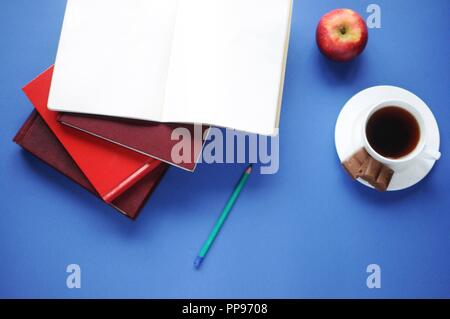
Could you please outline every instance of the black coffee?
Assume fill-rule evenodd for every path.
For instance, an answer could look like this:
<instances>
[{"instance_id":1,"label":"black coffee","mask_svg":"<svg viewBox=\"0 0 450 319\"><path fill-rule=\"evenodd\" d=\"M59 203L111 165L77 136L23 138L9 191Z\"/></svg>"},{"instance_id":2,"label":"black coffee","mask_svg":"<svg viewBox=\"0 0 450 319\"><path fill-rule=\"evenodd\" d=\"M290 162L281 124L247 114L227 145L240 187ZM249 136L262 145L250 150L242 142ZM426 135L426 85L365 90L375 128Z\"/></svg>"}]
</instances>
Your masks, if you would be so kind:
<instances>
[{"instance_id":1,"label":"black coffee","mask_svg":"<svg viewBox=\"0 0 450 319\"><path fill-rule=\"evenodd\" d=\"M412 114L402 108L394 106L388 106L376 111L369 119L366 126L366 135L369 143L374 150L381 155L388 158L397 159L407 155L415 149L420 139L420 128L418 122Z\"/></svg>"}]
</instances>

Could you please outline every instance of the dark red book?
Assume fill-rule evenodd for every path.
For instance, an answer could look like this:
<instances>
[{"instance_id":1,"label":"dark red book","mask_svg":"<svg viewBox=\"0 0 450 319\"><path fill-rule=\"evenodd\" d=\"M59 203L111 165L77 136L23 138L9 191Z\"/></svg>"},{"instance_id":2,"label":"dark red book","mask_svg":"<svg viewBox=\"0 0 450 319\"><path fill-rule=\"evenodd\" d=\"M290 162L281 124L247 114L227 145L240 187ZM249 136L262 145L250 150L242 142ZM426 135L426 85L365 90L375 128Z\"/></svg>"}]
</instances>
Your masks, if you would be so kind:
<instances>
[{"instance_id":1,"label":"dark red book","mask_svg":"<svg viewBox=\"0 0 450 319\"><path fill-rule=\"evenodd\" d=\"M22 126L14 138L15 142L34 155L83 187L93 194L100 198L95 189L68 153L37 112L33 111L29 117ZM136 218L139 212L163 176L167 169L168 165L162 163L156 168L111 202L110 205L120 212L133 219Z\"/></svg>"},{"instance_id":2,"label":"dark red book","mask_svg":"<svg viewBox=\"0 0 450 319\"><path fill-rule=\"evenodd\" d=\"M92 135L145 155L184 169L190 171L194 171L197 163L201 155L205 136L204 136L209 127L180 124L171 124L136 120L122 119L101 116L67 113L60 113L58 117L58 121L66 125ZM171 155L172 150L181 138L175 134L173 139L172 134L176 128L180 128L186 134L182 137L190 136L190 152L189 160L178 162L173 159Z\"/></svg>"}]
</instances>

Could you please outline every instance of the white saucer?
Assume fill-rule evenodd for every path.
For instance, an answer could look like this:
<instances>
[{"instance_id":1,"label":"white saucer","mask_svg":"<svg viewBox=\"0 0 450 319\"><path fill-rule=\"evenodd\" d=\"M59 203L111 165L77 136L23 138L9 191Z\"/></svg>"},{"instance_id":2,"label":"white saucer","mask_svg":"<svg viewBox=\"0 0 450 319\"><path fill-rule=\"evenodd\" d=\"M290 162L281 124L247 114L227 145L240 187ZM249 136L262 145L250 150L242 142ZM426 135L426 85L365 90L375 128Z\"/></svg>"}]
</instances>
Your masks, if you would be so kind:
<instances>
[{"instance_id":1,"label":"white saucer","mask_svg":"<svg viewBox=\"0 0 450 319\"><path fill-rule=\"evenodd\" d=\"M418 97L412 93L404 89L392 86L376 86L364 90L352 97L346 104L341 111L336 123L335 132L335 144L338 155L341 162L345 160L357 150L363 146L362 133L363 117L366 109L380 102L387 100L402 100L416 107L424 116L424 122L427 129L426 145L435 150L439 150L440 144L440 138L438 126L435 118L433 114L426 104ZM393 191L405 189L414 185L422 180L431 170L434 165L435 161L422 158L418 158L407 167L395 173L388 188L388 191ZM358 181L367 186L373 187L359 178Z\"/></svg>"}]
</instances>

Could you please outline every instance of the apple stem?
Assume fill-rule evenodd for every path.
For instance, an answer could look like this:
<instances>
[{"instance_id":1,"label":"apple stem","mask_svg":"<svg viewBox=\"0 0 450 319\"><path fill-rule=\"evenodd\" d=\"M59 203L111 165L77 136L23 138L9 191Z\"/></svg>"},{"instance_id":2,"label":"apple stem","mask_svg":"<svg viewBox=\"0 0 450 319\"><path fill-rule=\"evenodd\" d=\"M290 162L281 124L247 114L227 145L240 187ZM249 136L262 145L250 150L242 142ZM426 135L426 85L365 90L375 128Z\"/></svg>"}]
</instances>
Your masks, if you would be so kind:
<instances>
[{"instance_id":1,"label":"apple stem","mask_svg":"<svg viewBox=\"0 0 450 319\"><path fill-rule=\"evenodd\" d=\"M344 35L345 35L346 31L346 27L345 26L341 26L340 29L341 34Z\"/></svg>"}]
</instances>

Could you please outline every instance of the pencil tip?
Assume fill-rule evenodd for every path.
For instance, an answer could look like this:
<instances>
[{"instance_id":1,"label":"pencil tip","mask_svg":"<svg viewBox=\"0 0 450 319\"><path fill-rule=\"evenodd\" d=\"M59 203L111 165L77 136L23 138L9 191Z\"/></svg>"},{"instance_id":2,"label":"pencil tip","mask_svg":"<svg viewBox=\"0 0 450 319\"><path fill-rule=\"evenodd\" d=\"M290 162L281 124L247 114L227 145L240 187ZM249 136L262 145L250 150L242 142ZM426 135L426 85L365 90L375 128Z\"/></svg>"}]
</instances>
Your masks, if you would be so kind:
<instances>
[{"instance_id":1,"label":"pencil tip","mask_svg":"<svg viewBox=\"0 0 450 319\"><path fill-rule=\"evenodd\" d=\"M199 269L200 266L204 258L205 257L197 256L195 260L194 261L194 267L197 269Z\"/></svg>"},{"instance_id":2,"label":"pencil tip","mask_svg":"<svg viewBox=\"0 0 450 319\"><path fill-rule=\"evenodd\" d=\"M253 164L251 164L247 167L246 172L248 174L250 174L252 172Z\"/></svg>"}]
</instances>

